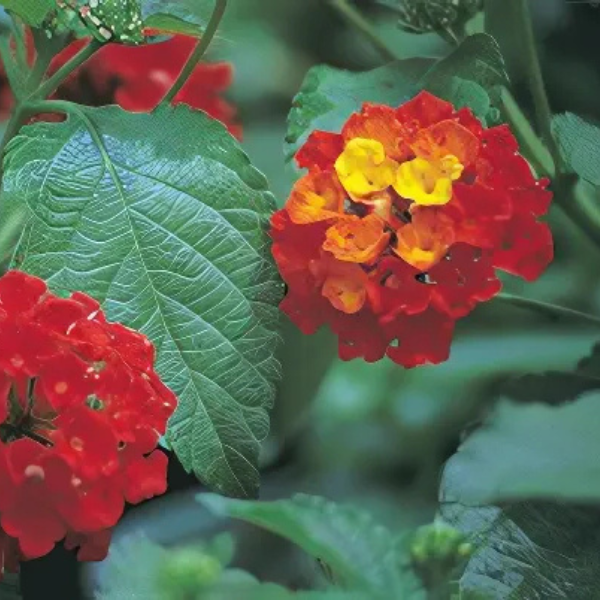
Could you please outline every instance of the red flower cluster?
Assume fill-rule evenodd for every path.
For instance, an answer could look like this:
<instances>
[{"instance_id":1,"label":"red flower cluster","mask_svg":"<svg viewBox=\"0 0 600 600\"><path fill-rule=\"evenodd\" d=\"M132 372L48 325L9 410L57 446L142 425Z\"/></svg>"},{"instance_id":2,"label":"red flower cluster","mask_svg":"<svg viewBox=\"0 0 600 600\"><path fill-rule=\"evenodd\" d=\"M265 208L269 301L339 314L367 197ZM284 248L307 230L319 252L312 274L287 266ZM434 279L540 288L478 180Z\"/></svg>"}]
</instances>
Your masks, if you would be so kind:
<instances>
[{"instance_id":1,"label":"red flower cluster","mask_svg":"<svg viewBox=\"0 0 600 600\"><path fill-rule=\"evenodd\" d=\"M3 342L0 357L0 549L3 569L14 569L20 560L39 557L49 552L64 537L67 547L80 546L78 558L82 560L101 560L107 553L111 529L122 515L125 501L134 504L166 491L167 456L155 448L177 403L174 395L160 380L153 368L154 348L146 337L117 323L109 323L95 300L79 292L64 299L51 294L42 280L17 271L10 271L0 279L0 338Z\"/></svg>"},{"instance_id":2,"label":"red flower cluster","mask_svg":"<svg viewBox=\"0 0 600 600\"><path fill-rule=\"evenodd\" d=\"M128 46L117 44L107 44L102 48L58 89L55 97L95 106L115 103L132 112L148 112L155 108L164 97L178 76L197 43L195 38L178 35L160 43L137 46ZM200 110L225 124L232 134L241 139L242 129L235 121L236 110L220 96L231 85L233 73L231 64L224 62L219 63L199 63L182 89L174 99L173 104L183 103ZM54 58L49 73L54 73L86 45L87 40L76 40ZM0 85L0 117L6 117L12 106L13 99L6 78ZM32 51L29 58L34 59Z\"/></svg>"},{"instance_id":3,"label":"red flower cluster","mask_svg":"<svg viewBox=\"0 0 600 600\"><path fill-rule=\"evenodd\" d=\"M386 355L405 367L447 360L455 321L471 312L477 303L491 299L501 288L495 268L532 280L538 277L553 258L553 244L549 227L536 219L547 212L552 195L546 188L548 180L536 180L526 160L518 154L518 144L506 125L485 129L467 107L456 111L452 105L424 91L397 109L368 103L347 121L340 134L314 131L295 157L299 166L309 170L296 184L284 208L272 216L273 253L289 291L280 308L307 334L328 323L339 338L340 355L344 360L360 357L373 362Z\"/></svg>"}]
</instances>

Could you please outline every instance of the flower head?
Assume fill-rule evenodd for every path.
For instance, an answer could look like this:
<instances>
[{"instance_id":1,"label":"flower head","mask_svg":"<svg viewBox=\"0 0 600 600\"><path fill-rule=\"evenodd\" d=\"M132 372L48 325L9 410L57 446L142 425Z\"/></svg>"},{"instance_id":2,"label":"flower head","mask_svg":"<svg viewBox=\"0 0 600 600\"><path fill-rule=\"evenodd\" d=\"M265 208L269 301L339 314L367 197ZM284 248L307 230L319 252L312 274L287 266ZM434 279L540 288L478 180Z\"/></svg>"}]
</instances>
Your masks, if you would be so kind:
<instances>
[{"instance_id":1,"label":"flower head","mask_svg":"<svg viewBox=\"0 0 600 600\"><path fill-rule=\"evenodd\" d=\"M495 270L501 269L530 281L538 277L554 257L550 229L537 218L547 212L551 198L547 180L536 180L507 125L485 129L468 108L455 110L452 105L424 91L397 109L369 103L349 118L339 134L315 131L295 156L299 166L309 170L296 184L284 208L272 217L273 254L289 290L281 308L307 334L327 323L339 337L341 357L378 360L386 354L404 366L443 362L448 356L454 322L472 311L478 303L491 299L502 288Z\"/></svg>"},{"instance_id":2,"label":"flower head","mask_svg":"<svg viewBox=\"0 0 600 600\"><path fill-rule=\"evenodd\" d=\"M144 336L119 324L107 321L98 303L84 294L74 293L68 298L60 298L49 293L43 280L18 271L11 271L0 278L0 336L3 341L0 361L0 537L3 541L4 565L7 569L19 559L35 558L48 553L57 541L66 538L67 545L80 545L80 557L85 560L100 559L106 554L112 528L121 516L125 502L136 503L165 491L167 457L155 448L177 403L173 393L163 385L154 369L154 347Z\"/></svg>"}]
</instances>

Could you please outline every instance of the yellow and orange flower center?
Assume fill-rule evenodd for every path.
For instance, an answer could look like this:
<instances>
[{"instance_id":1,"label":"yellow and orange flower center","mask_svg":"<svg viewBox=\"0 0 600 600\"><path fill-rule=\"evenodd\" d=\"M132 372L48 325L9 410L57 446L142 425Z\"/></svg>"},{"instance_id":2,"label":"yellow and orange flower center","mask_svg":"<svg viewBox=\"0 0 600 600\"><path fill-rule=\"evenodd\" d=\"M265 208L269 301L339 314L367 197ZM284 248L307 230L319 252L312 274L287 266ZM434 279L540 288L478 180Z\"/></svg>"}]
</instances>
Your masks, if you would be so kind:
<instances>
[{"instance_id":1,"label":"yellow and orange flower center","mask_svg":"<svg viewBox=\"0 0 600 600\"><path fill-rule=\"evenodd\" d=\"M335 168L341 183L351 196L360 198L385 189L391 185L395 180L398 167L398 163L386 157L383 145L374 139L355 138L347 143L344 150L335 163Z\"/></svg>"},{"instance_id":2,"label":"yellow and orange flower center","mask_svg":"<svg viewBox=\"0 0 600 600\"><path fill-rule=\"evenodd\" d=\"M316 279L322 283L322 295L328 299L334 308L348 314L353 314L359 311L365 303L367 292L367 276L361 267L357 264L338 261L325 254L321 260L313 262L311 270Z\"/></svg>"},{"instance_id":3,"label":"yellow and orange flower center","mask_svg":"<svg viewBox=\"0 0 600 600\"><path fill-rule=\"evenodd\" d=\"M448 203L452 197L452 183L461 177L464 167L454 155L449 154L438 160L429 160L418 157L399 166L394 188L402 197L412 200L419 205L442 205Z\"/></svg>"},{"instance_id":4,"label":"yellow and orange flower center","mask_svg":"<svg viewBox=\"0 0 600 600\"><path fill-rule=\"evenodd\" d=\"M413 215L412 221L397 232L397 243L394 250L403 260L418 269L424 271L440 260L446 253L454 241L454 230L449 219L434 211L418 209Z\"/></svg>"},{"instance_id":5,"label":"yellow and orange flower center","mask_svg":"<svg viewBox=\"0 0 600 600\"><path fill-rule=\"evenodd\" d=\"M348 314L358 312L366 302L369 274L381 256L394 254L423 273L441 260L455 240L452 221L439 210L453 199L453 183L461 178L466 165L471 164L478 150L472 143L470 132L448 120L424 130L410 141L401 139L405 146L412 149L403 163L395 152L396 161L386 154L386 148L391 152L395 146L367 137L354 137L348 140L334 164L334 172L311 172L298 182L287 204L287 210L293 222L300 224L328 222L322 247L323 257L315 261L313 274L321 287L321 292L335 308Z\"/></svg>"},{"instance_id":6,"label":"yellow and orange flower center","mask_svg":"<svg viewBox=\"0 0 600 600\"><path fill-rule=\"evenodd\" d=\"M374 213L361 220L357 219L339 223L329 228L326 234L326 239L323 245L323 249L330 252L339 260L365 264L369 264L376 260L383 250L387 247L391 234L385 231L385 222Z\"/></svg>"}]
</instances>

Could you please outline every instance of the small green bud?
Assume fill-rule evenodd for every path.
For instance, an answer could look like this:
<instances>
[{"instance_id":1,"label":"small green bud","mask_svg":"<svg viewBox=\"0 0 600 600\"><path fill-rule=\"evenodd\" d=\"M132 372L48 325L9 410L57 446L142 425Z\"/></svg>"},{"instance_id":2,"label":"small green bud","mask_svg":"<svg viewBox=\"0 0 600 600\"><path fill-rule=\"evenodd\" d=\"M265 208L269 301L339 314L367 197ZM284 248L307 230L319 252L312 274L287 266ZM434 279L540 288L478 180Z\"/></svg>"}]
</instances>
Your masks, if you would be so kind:
<instances>
[{"instance_id":1,"label":"small green bud","mask_svg":"<svg viewBox=\"0 0 600 600\"><path fill-rule=\"evenodd\" d=\"M411 33L425 33L458 28L462 27L483 8L483 0L380 0L380 2L396 10L400 15L400 25L402 29Z\"/></svg>"},{"instance_id":2,"label":"small green bud","mask_svg":"<svg viewBox=\"0 0 600 600\"><path fill-rule=\"evenodd\" d=\"M157 575L159 587L166 596L177 597L195 594L201 589L214 584L219 578L223 570L221 563L215 558L195 549L184 549L175 552L164 564Z\"/></svg>"},{"instance_id":3,"label":"small green bud","mask_svg":"<svg viewBox=\"0 0 600 600\"><path fill-rule=\"evenodd\" d=\"M412 565L415 572L427 589L434 589L448 584L454 571L463 564L471 556L473 548L461 532L439 520L431 524L421 527L416 531L410 547Z\"/></svg>"}]
</instances>

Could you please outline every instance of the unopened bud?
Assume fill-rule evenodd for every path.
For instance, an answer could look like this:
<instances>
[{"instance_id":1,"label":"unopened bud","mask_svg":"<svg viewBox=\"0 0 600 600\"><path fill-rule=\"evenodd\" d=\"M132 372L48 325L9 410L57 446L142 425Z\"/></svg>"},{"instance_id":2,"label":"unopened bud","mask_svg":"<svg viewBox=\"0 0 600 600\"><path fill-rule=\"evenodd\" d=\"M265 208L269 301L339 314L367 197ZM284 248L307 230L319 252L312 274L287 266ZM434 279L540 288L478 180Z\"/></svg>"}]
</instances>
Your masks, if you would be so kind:
<instances>
[{"instance_id":1,"label":"unopened bud","mask_svg":"<svg viewBox=\"0 0 600 600\"><path fill-rule=\"evenodd\" d=\"M413 33L425 33L462 27L469 20L483 9L483 0L380 0L381 3L394 9L400 14L400 26L406 31Z\"/></svg>"},{"instance_id":2,"label":"unopened bud","mask_svg":"<svg viewBox=\"0 0 600 600\"><path fill-rule=\"evenodd\" d=\"M200 589L211 585L218 580L223 570L221 563L214 557L195 549L183 549L175 552L165 563L158 574L158 585L167 598L179 598L196 593Z\"/></svg>"}]
</instances>

